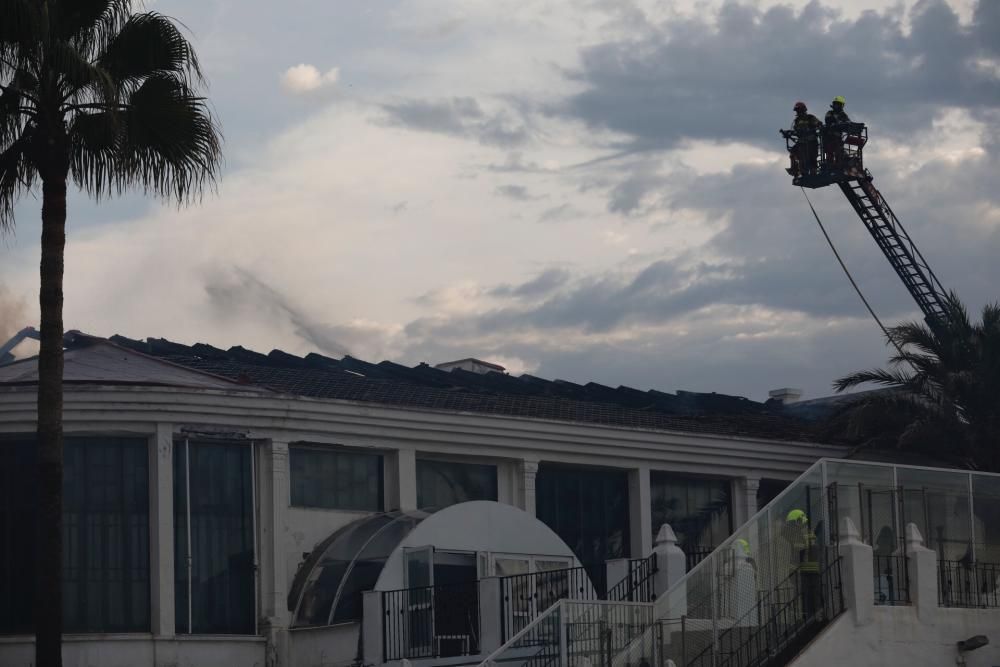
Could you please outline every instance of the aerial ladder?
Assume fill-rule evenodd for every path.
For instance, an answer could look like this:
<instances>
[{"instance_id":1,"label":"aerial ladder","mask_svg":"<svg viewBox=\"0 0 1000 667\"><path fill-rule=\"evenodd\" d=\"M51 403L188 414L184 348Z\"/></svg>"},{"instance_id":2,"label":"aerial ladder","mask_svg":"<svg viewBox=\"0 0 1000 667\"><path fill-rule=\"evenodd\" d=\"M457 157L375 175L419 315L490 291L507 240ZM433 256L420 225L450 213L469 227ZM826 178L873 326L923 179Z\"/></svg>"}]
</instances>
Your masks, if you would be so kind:
<instances>
[{"instance_id":1,"label":"aerial ladder","mask_svg":"<svg viewBox=\"0 0 1000 667\"><path fill-rule=\"evenodd\" d=\"M945 305L946 291L909 235L873 182L873 176L863 165L863 150L868 138L867 127L862 123L849 122L822 128L815 137L799 137L795 131L781 130L792 159L793 184L805 188L816 189L837 184L923 313L928 326L936 332L948 324L948 315Z\"/></svg>"}]
</instances>

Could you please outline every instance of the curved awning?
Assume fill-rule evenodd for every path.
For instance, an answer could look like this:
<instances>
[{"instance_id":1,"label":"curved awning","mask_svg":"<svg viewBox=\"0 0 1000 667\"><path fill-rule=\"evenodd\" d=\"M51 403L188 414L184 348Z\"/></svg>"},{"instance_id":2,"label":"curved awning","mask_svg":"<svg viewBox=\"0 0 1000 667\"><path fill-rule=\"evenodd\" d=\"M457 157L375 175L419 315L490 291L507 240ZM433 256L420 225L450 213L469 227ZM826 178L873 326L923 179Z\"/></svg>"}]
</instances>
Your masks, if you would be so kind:
<instances>
[{"instance_id":1,"label":"curved awning","mask_svg":"<svg viewBox=\"0 0 1000 667\"><path fill-rule=\"evenodd\" d=\"M354 522L338 530L317 546L296 573L288 600L289 610L293 612L292 627L319 626L360 619L362 615L362 592L374 588L386 560L404 538L423 520L432 514L433 510L395 511L376 514Z\"/></svg>"}]
</instances>

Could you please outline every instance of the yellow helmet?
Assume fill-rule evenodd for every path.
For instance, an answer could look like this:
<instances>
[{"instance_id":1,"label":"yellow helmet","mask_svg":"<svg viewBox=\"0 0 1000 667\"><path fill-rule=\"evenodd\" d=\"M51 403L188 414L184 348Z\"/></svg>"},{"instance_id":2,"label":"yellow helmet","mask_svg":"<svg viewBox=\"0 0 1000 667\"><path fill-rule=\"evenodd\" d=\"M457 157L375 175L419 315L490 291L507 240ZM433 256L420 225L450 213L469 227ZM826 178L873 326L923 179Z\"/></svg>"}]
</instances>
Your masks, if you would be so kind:
<instances>
[{"instance_id":1,"label":"yellow helmet","mask_svg":"<svg viewBox=\"0 0 1000 667\"><path fill-rule=\"evenodd\" d=\"M833 103L847 104L846 103L846 99L842 96L837 96L833 98Z\"/></svg>"},{"instance_id":2,"label":"yellow helmet","mask_svg":"<svg viewBox=\"0 0 1000 667\"><path fill-rule=\"evenodd\" d=\"M807 516L805 512L799 509L793 509L787 514L786 518L786 522L796 522L804 524L808 522Z\"/></svg>"},{"instance_id":3,"label":"yellow helmet","mask_svg":"<svg viewBox=\"0 0 1000 667\"><path fill-rule=\"evenodd\" d=\"M749 542L745 539L740 538L740 539L735 540L735 544L739 545L744 555L749 556L750 554L750 546Z\"/></svg>"}]
</instances>

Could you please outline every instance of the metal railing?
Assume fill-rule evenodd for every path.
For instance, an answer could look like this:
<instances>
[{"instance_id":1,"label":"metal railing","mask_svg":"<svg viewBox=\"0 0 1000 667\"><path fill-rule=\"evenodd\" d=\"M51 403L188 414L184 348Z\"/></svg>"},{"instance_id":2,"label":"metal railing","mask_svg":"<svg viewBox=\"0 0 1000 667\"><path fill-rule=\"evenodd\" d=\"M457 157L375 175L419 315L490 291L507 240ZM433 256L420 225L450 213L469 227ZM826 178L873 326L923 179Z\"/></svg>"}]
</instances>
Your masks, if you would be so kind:
<instances>
[{"instance_id":1,"label":"metal railing","mask_svg":"<svg viewBox=\"0 0 1000 667\"><path fill-rule=\"evenodd\" d=\"M878 605L907 605L911 603L909 588L908 561L906 555L874 555L873 559L874 603Z\"/></svg>"},{"instance_id":2,"label":"metal railing","mask_svg":"<svg viewBox=\"0 0 1000 667\"><path fill-rule=\"evenodd\" d=\"M655 575L658 570L656 553L654 551L649 558L639 559L630 559L628 563L628 574L624 579L610 588L605 596L608 601L650 602L655 599Z\"/></svg>"},{"instance_id":3,"label":"metal railing","mask_svg":"<svg viewBox=\"0 0 1000 667\"><path fill-rule=\"evenodd\" d=\"M542 571L533 573L512 575L500 578L500 609L502 640L507 640L529 624L538 616L561 599L588 600L599 600L603 593L593 585L585 567L576 567L563 569Z\"/></svg>"},{"instance_id":4,"label":"metal railing","mask_svg":"<svg viewBox=\"0 0 1000 667\"><path fill-rule=\"evenodd\" d=\"M938 561L938 583L939 605L947 607L984 608L1000 608L1000 563L980 562L972 563L960 561L946 561Z\"/></svg>"},{"instance_id":5,"label":"metal railing","mask_svg":"<svg viewBox=\"0 0 1000 667\"><path fill-rule=\"evenodd\" d=\"M455 583L382 592L382 606L385 616L383 628L383 655L386 660L425 658L439 658L479 654L480 623L478 581Z\"/></svg>"}]
</instances>

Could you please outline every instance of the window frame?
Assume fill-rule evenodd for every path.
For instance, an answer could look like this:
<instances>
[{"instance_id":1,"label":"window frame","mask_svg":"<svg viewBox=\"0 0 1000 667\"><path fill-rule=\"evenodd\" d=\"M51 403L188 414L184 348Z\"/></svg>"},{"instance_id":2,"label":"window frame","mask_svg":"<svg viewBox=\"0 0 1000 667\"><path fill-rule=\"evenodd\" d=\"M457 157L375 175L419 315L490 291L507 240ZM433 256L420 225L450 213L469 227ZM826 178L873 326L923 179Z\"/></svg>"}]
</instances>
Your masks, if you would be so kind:
<instances>
[{"instance_id":1,"label":"window frame","mask_svg":"<svg viewBox=\"0 0 1000 667\"><path fill-rule=\"evenodd\" d=\"M431 506L420 502L420 479L419 468L421 463L442 463L456 465L466 465L492 468L493 474L494 498L476 499L497 502L501 502L501 478L503 466L500 462L490 459L471 457L451 457L432 454L421 454L415 457L414 470L414 482L417 498L417 506L422 509ZM432 506L438 509L445 509L442 507Z\"/></svg>"},{"instance_id":2,"label":"window frame","mask_svg":"<svg viewBox=\"0 0 1000 667\"><path fill-rule=\"evenodd\" d=\"M650 515L652 520L654 512L654 505L656 495L654 478L658 476L670 478L672 482L682 481L686 483L695 482L710 482L725 483L728 500L728 527L725 535L718 542L720 543L733 533L736 527L735 518L735 509L736 491L734 484L736 478L725 476L714 476L710 474L691 473L660 469L650 469ZM654 541L659 527L654 519L652 528ZM685 488L685 502L689 504L690 488ZM688 546L718 546L697 544ZM672 525L677 533L678 528Z\"/></svg>"}]
</instances>

